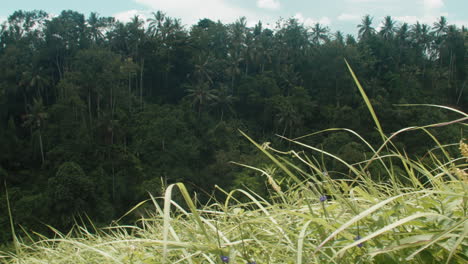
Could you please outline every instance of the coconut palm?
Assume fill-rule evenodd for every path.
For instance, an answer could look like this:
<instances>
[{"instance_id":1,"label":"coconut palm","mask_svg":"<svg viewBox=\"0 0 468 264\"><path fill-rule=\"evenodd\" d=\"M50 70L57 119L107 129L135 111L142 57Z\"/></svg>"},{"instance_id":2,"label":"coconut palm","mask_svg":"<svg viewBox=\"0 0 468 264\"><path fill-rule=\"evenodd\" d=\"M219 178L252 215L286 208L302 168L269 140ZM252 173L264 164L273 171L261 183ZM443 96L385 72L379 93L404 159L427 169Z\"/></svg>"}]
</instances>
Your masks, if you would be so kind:
<instances>
[{"instance_id":1,"label":"coconut palm","mask_svg":"<svg viewBox=\"0 0 468 264\"><path fill-rule=\"evenodd\" d=\"M441 16L439 20L433 24L433 28L434 30L433 32L436 37L439 37L446 34L447 33L448 25L446 18L443 16Z\"/></svg>"},{"instance_id":2,"label":"coconut palm","mask_svg":"<svg viewBox=\"0 0 468 264\"><path fill-rule=\"evenodd\" d=\"M190 85L188 89L186 89L187 93L187 97L192 99L192 105L197 106L198 110L198 115L199 117L204 106L209 104L217 99L216 91L215 90L210 88L208 82L199 82L196 84L191 86Z\"/></svg>"},{"instance_id":3,"label":"coconut palm","mask_svg":"<svg viewBox=\"0 0 468 264\"><path fill-rule=\"evenodd\" d=\"M317 45L318 45L329 40L328 34L329 30L328 27L323 27L320 23L316 23L312 29L312 42Z\"/></svg>"},{"instance_id":4,"label":"coconut palm","mask_svg":"<svg viewBox=\"0 0 468 264\"><path fill-rule=\"evenodd\" d=\"M409 27L407 23L403 23L399 29L398 29L397 33L397 37L400 42L404 42L408 40L409 36Z\"/></svg>"},{"instance_id":5,"label":"coconut palm","mask_svg":"<svg viewBox=\"0 0 468 264\"><path fill-rule=\"evenodd\" d=\"M369 37L374 34L375 34L375 30L372 26L371 27L373 18L369 15L365 15L362 19L360 24L357 27L359 28L358 35L360 39L365 39Z\"/></svg>"},{"instance_id":6,"label":"coconut palm","mask_svg":"<svg viewBox=\"0 0 468 264\"><path fill-rule=\"evenodd\" d=\"M41 99L33 99L33 105L27 105L28 113L23 116L23 126L30 128L31 134L32 136L35 129L38 136L41 155L42 164L44 164L45 159L44 154L42 137L41 132L41 128L44 122L47 117L47 113L46 113Z\"/></svg>"},{"instance_id":7,"label":"coconut palm","mask_svg":"<svg viewBox=\"0 0 468 264\"><path fill-rule=\"evenodd\" d=\"M335 35L334 33L335 41L341 45L344 45L345 41L344 43L344 36L342 32L340 31L336 31Z\"/></svg>"},{"instance_id":8,"label":"coconut palm","mask_svg":"<svg viewBox=\"0 0 468 264\"><path fill-rule=\"evenodd\" d=\"M150 35L154 37L159 35L161 29L163 24L163 22L166 16L165 13L161 12L162 11L158 11L156 12L152 12L153 17L146 20L149 22L148 29Z\"/></svg>"},{"instance_id":9,"label":"coconut palm","mask_svg":"<svg viewBox=\"0 0 468 264\"><path fill-rule=\"evenodd\" d=\"M418 22L416 24L411 27L410 34L411 40L414 46L420 50L424 55L428 55L430 51L430 46L432 38L431 39L430 31L430 27L426 24L422 24Z\"/></svg>"},{"instance_id":10,"label":"coconut palm","mask_svg":"<svg viewBox=\"0 0 468 264\"><path fill-rule=\"evenodd\" d=\"M89 17L87 21L89 28L88 28L91 39L94 43L96 43L104 37L103 33L101 32L101 28L104 27L105 24L104 24L102 19L100 18L99 17L97 13L93 12L92 12Z\"/></svg>"},{"instance_id":11,"label":"coconut palm","mask_svg":"<svg viewBox=\"0 0 468 264\"><path fill-rule=\"evenodd\" d=\"M391 16L386 16L383 21L383 25L378 33L386 40L392 39L395 33L395 24L396 22L392 20Z\"/></svg>"},{"instance_id":12,"label":"coconut palm","mask_svg":"<svg viewBox=\"0 0 468 264\"><path fill-rule=\"evenodd\" d=\"M224 114L225 112L234 113L233 103L235 102L237 98L230 94L230 92L227 85L223 84L222 83L217 91L216 96L217 97L213 97L213 105L220 109L221 114L220 118L220 122L223 121Z\"/></svg>"},{"instance_id":13,"label":"coconut palm","mask_svg":"<svg viewBox=\"0 0 468 264\"><path fill-rule=\"evenodd\" d=\"M194 71L194 75L199 82L203 82L207 81L211 84L213 83L212 76L213 72L211 69L211 64L213 60L212 55L206 52L202 52L202 53L198 55L195 59L194 65L195 67Z\"/></svg>"}]
</instances>

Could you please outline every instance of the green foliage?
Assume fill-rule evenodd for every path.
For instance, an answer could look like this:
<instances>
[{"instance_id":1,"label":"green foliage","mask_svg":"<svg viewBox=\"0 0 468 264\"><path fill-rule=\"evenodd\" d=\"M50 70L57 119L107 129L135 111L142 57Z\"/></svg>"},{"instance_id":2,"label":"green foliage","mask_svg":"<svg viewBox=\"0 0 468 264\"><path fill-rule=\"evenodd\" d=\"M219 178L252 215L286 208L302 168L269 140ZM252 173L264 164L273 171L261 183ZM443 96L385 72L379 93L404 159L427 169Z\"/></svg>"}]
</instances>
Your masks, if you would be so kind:
<instances>
[{"instance_id":1,"label":"green foliage","mask_svg":"<svg viewBox=\"0 0 468 264\"><path fill-rule=\"evenodd\" d=\"M75 220L72 218L83 212L89 211L97 201L95 195L95 185L92 179L87 176L79 165L73 162L64 162L58 169L56 175L48 180L48 188L47 192L49 197L51 212L55 217L55 219L59 221L53 224L70 227Z\"/></svg>"},{"instance_id":2,"label":"green foliage","mask_svg":"<svg viewBox=\"0 0 468 264\"><path fill-rule=\"evenodd\" d=\"M243 17L230 24L203 19L191 27L184 27L181 21L157 11L147 22L136 16L128 24L92 13L88 16L69 10L52 17L41 11L16 11L0 27L0 65L0 181L6 181L11 191L11 203L17 229L48 232L44 224L52 224L66 233L77 217L88 215L97 226L106 225L126 212L150 193L156 197L162 195L162 188L176 182L184 182L202 204L209 202L217 185L228 191L235 188L248 189L262 196L274 193L265 180L286 188L291 181L284 172L269 163L267 157L259 156L236 130L242 130L251 137L281 148L290 148L293 143L288 139L307 134L303 143L316 149L326 148L330 155L314 153L305 159L316 162L337 179L346 178L350 171L350 166L375 155L368 144L374 147L380 145L382 128L386 133L410 126L419 126L456 119L455 114L442 109L432 110L397 105L412 103L449 105L459 109L467 109L466 76L466 30L452 25L442 16L431 29L427 24L401 25L388 16L379 30L371 16L365 16L358 28L358 38L333 31L318 23L310 30L294 18L279 21L274 29L266 28L261 22L250 28ZM391 141L412 159L427 165L433 161L425 153L436 146L430 135L422 130L397 135ZM391 168L379 161L366 166L373 179L388 180L391 174L408 184L406 164L395 162ZM461 126L431 128L432 135L443 145L458 141L465 132ZM342 58L349 61L361 81L360 91L368 96L368 101L361 100ZM2 212L0 216L1 244L11 240L9 222ZM369 140L367 144L354 135L322 130L329 127L347 127ZM377 131L378 124L367 109L372 104L383 127ZM247 171L230 161L258 167L261 171ZM293 164L296 158L287 155L280 161ZM295 165L305 173L311 172L304 164ZM381 155L394 155L386 148L382 148ZM432 154L441 160L445 155L440 151ZM334 154L343 157L347 164L333 158ZM223 193L215 193L215 198L222 199ZM308 148L301 145L298 153ZM6 199L2 196L1 207Z\"/></svg>"}]
</instances>

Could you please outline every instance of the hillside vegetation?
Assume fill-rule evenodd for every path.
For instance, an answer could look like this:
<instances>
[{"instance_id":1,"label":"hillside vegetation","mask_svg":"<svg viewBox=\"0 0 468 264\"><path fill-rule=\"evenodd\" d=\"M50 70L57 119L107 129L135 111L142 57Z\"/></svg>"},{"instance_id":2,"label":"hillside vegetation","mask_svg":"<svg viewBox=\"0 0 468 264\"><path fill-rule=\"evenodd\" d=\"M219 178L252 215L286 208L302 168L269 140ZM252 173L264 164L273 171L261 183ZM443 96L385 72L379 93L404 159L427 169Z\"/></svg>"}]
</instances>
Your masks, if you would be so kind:
<instances>
[{"instance_id":1,"label":"hillside vegetation","mask_svg":"<svg viewBox=\"0 0 468 264\"><path fill-rule=\"evenodd\" d=\"M50 238L36 234L22 238L14 237L14 252L6 253L1 260L6 263L233 263L465 263L468 259L468 210L468 145L462 141L457 144L441 145L428 130L433 127L451 125L468 120L468 115L457 110L442 107L463 116L451 122L434 124L423 127L410 127L394 133L389 137L385 137L373 108L359 82L355 79L357 85L382 137L383 143L376 150L356 132L347 129L343 130L359 138L374 155L368 159L352 164L330 153L303 143L301 139L284 139L295 145L303 146L303 151L280 151L271 147L269 142L260 145L244 133L240 131L258 150L268 157L271 165L264 168L258 168L245 164L238 165L260 172L269 185L270 195L265 198L248 189L236 189L229 192L217 187L218 191L224 195L223 200L212 200L204 206L188 192L184 184L178 183L167 186L162 197L154 197L137 205L127 215L149 203L153 206L133 225L114 225L110 227L97 229L77 225L66 235L54 229L54 236ZM394 146L391 139L403 133L410 133L414 130L423 130L432 138L436 148L428 151L425 158L414 161ZM320 160L315 159L311 152L331 157L348 168L348 175L338 180L332 179ZM370 170L377 163L388 175L382 175L380 180L373 179ZM181 199L175 199L175 192L180 194ZM405 170L399 170L397 165L401 165ZM459 150L452 155L454 148Z\"/></svg>"},{"instance_id":2,"label":"hillside vegetation","mask_svg":"<svg viewBox=\"0 0 468 264\"><path fill-rule=\"evenodd\" d=\"M232 263L255 259L258 263L331 262L376 261L385 257L400 263L407 258L424 263L427 259L462 262L465 257L466 195L465 190L466 160L460 156L459 143L466 136L467 82L468 29L450 24L444 16L430 25L400 23L388 15L377 28L372 16L366 15L356 27L357 35L338 33L319 23L310 28L293 18L279 20L275 27L259 23L250 27L243 17L229 24L207 19L186 26L178 19L157 11L146 21L137 16L127 23L93 13L86 16L68 9L53 17L42 11L19 11L13 13L0 27L0 223L0 247L8 257L3 261L28 263L39 262L154 262L221 262L220 255L229 255ZM126 212L149 197L155 197L130 212ZM347 71L352 66L362 85Z\"/></svg>"}]
</instances>

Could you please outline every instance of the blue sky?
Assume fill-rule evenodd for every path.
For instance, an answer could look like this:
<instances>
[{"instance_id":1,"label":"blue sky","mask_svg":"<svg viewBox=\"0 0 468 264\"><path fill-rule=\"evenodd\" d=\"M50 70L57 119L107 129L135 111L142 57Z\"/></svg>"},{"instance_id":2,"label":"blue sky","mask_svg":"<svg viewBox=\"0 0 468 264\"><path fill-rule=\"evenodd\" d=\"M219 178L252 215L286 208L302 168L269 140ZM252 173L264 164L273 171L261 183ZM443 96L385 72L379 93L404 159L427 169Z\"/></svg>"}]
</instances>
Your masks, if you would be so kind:
<instances>
[{"instance_id":1,"label":"blue sky","mask_svg":"<svg viewBox=\"0 0 468 264\"><path fill-rule=\"evenodd\" d=\"M357 30L356 26L363 15L369 14L374 17L374 27L378 28L384 16L390 15L400 22L414 23L418 21L431 24L441 15L446 16L450 24L464 25L468 27L468 0L201 0L80 0L76 1L58 0L12 0L2 3L0 11L0 22L5 20L15 10L28 10L41 9L52 15L58 15L62 9L71 9L87 15L94 10L102 16L114 16L123 21L127 21L135 15L145 18L150 17L153 11L162 10L172 17L180 18L185 25L192 25L200 19L205 17L215 20L219 19L226 23L232 22L242 16L246 16L249 25L253 25L260 20L265 24L269 24L273 26L280 17L285 18L296 17L308 27L318 22L329 26L332 31L340 30L347 33L356 34Z\"/></svg>"}]
</instances>

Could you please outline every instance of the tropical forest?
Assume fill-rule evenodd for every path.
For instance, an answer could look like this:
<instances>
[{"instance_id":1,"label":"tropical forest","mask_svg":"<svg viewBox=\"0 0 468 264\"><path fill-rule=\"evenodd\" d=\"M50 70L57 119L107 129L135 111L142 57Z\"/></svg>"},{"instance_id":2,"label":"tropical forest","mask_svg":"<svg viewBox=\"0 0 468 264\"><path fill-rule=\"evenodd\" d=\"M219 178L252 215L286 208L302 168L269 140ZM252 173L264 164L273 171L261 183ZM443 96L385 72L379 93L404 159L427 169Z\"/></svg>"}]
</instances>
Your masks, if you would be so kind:
<instances>
[{"instance_id":1,"label":"tropical forest","mask_svg":"<svg viewBox=\"0 0 468 264\"><path fill-rule=\"evenodd\" d=\"M251 27L244 16L231 23L202 19L192 25L183 25L181 20L158 10L148 20L135 15L129 23L94 13L87 15L71 10L52 16L43 11L17 10L0 25L0 263L386 263L468 263L468 162L467 127L468 113L468 29L453 24L443 15L431 24L401 22L388 15L380 22L371 15L362 16L354 36L318 23L308 27L295 18L282 18L272 26L259 22Z\"/></svg>"}]
</instances>

